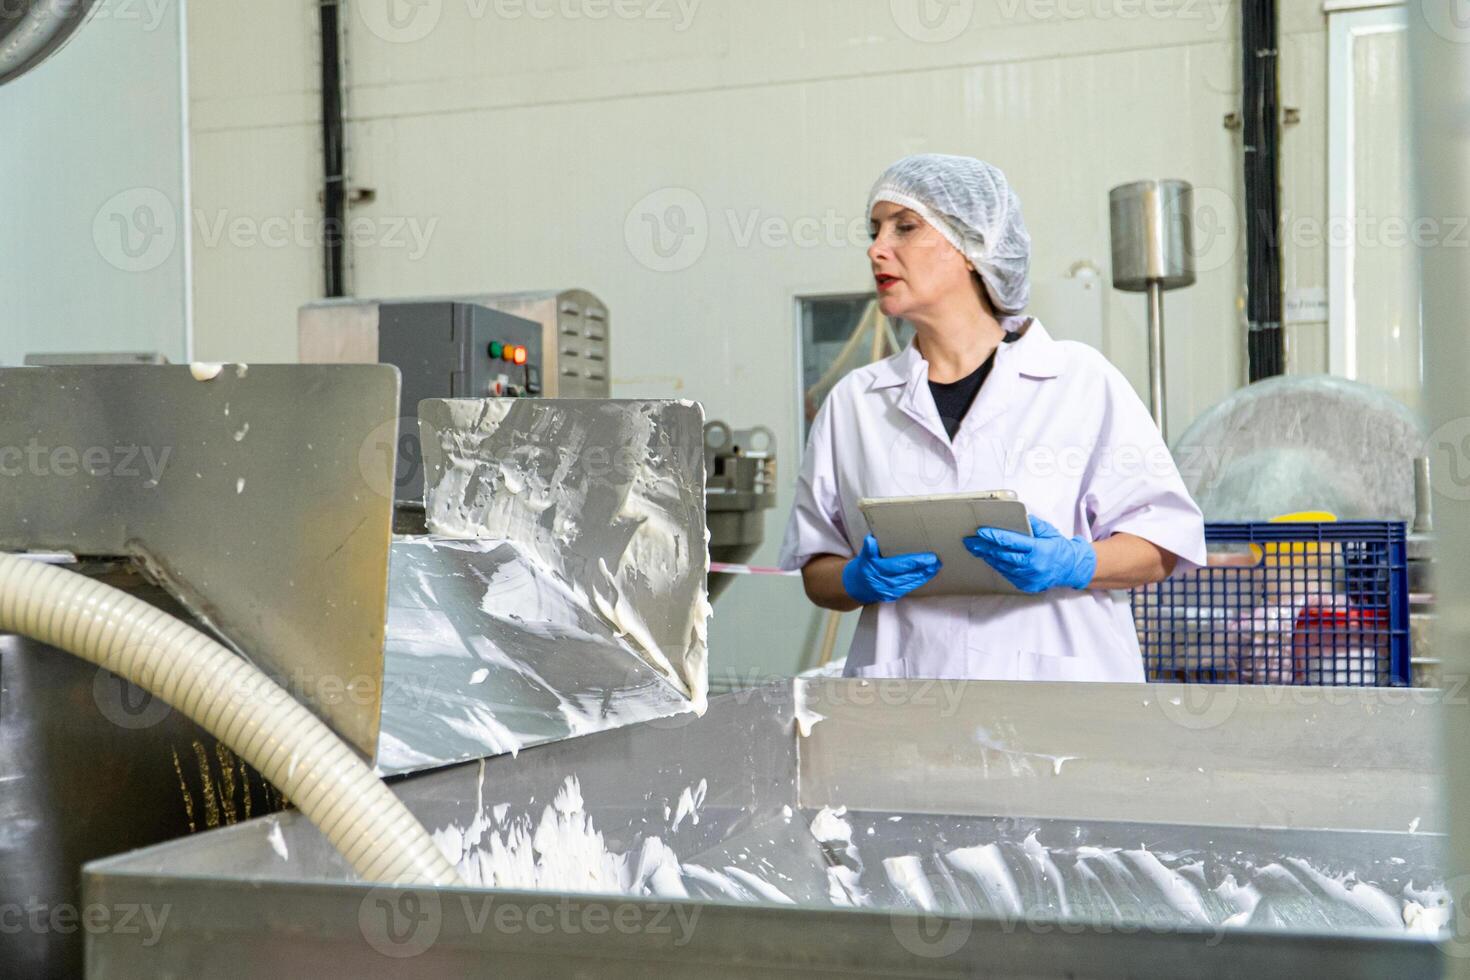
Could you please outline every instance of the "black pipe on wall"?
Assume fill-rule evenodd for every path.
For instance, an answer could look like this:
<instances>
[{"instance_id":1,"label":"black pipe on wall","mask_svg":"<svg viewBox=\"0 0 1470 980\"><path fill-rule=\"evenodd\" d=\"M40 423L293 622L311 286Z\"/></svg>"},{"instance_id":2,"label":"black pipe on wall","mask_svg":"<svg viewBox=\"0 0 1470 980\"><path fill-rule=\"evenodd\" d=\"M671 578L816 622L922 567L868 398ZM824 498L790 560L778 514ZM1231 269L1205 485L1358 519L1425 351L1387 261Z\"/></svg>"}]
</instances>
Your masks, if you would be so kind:
<instances>
[{"instance_id":1,"label":"black pipe on wall","mask_svg":"<svg viewBox=\"0 0 1470 980\"><path fill-rule=\"evenodd\" d=\"M321 0L319 6L321 45L321 118L323 153L324 267L324 296L339 297L346 294L345 272L345 234L346 204L341 35L338 0Z\"/></svg>"},{"instance_id":2,"label":"black pipe on wall","mask_svg":"<svg viewBox=\"0 0 1470 980\"><path fill-rule=\"evenodd\" d=\"M1285 344L1282 326L1280 164L1280 111L1278 78L1277 7L1275 0L1244 0L1242 7L1243 99L1242 112L1244 155L1245 233L1247 252L1247 301L1249 378L1250 382L1285 373Z\"/></svg>"}]
</instances>

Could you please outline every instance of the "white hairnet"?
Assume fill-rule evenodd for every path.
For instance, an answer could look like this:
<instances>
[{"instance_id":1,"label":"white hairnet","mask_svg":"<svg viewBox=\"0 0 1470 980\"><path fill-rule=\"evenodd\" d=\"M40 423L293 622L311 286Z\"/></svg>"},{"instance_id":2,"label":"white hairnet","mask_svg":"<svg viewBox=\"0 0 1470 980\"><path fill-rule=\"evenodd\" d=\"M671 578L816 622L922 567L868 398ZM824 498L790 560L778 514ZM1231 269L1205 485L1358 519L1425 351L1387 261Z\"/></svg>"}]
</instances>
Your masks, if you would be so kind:
<instances>
[{"instance_id":1,"label":"white hairnet","mask_svg":"<svg viewBox=\"0 0 1470 980\"><path fill-rule=\"evenodd\" d=\"M1020 313L1028 303L1030 239L1022 218L1019 200L999 168L976 159L951 155L925 154L907 157L892 165L877 181L870 196L868 211L880 200L911 209L943 235L977 270L997 311L1008 314Z\"/></svg>"}]
</instances>

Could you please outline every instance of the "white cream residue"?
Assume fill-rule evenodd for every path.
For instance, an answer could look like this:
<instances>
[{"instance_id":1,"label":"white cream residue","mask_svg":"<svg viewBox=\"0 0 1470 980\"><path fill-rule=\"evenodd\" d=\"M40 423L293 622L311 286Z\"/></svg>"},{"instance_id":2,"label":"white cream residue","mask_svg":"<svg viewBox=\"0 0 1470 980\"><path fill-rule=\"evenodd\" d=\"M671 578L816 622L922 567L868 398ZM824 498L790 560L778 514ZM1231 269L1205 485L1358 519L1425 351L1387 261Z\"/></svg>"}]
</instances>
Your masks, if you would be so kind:
<instances>
[{"instance_id":1,"label":"white cream residue","mask_svg":"<svg viewBox=\"0 0 1470 980\"><path fill-rule=\"evenodd\" d=\"M284 861L289 861L288 850L280 823L278 819L271 819L270 828L267 834L267 839L275 853Z\"/></svg>"},{"instance_id":2,"label":"white cream residue","mask_svg":"<svg viewBox=\"0 0 1470 980\"><path fill-rule=\"evenodd\" d=\"M726 866L724 870L727 875L739 882L761 899L781 904L795 905L795 901L775 886L746 870L732 866Z\"/></svg>"},{"instance_id":3,"label":"white cream residue","mask_svg":"<svg viewBox=\"0 0 1470 980\"><path fill-rule=\"evenodd\" d=\"M829 844L838 843L852 843L852 828L847 819L847 808L843 806L836 808L822 807L814 817L810 826L813 836L820 842Z\"/></svg>"},{"instance_id":4,"label":"white cream residue","mask_svg":"<svg viewBox=\"0 0 1470 980\"><path fill-rule=\"evenodd\" d=\"M522 739L496 718L489 709L479 703L467 702L462 705L462 715L457 717L446 713L441 718L442 723L463 738L472 740L484 746L493 754L510 753L516 755L522 746Z\"/></svg>"},{"instance_id":5,"label":"white cream residue","mask_svg":"<svg viewBox=\"0 0 1470 980\"><path fill-rule=\"evenodd\" d=\"M203 362L191 362L190 367L191 376L197 381L210 381L216 378L223 369L224 365L219 363Z\"/></svg>"},{"instance_id":6,"label":"white cream residue","mask_svg":"<svg viewBox=\"0 0 1470 980\"><path fill-rule=\"evenodd\" d=\"M936 910L938 903L931 883L925 875L922 863L916 855L905 855L885 859L881 863L890 884L913 905L926 912L932 912Z\"/></svg>"},{"instance_id":7,"label":"white cream residue","mask_svg":"<svg viewBox=\"0 0 1470 980\"><path fill-rule=\"evenodd\" d=\"M826 716L816 711L813 705L817 697L815 685L797 683L795 687L795 718L798 734L804 738L809 737L814 726L821 721L826 720Z\"/></svg>"},{"instance_id":8,"label":"white cream residue","mask_svg":"<svg viewBox=\"0 0 1470 980\"><path fill-rule=\"evenodd\" d=\"M672 829L677 830L685 818L690 818L693 825L698 825L700 818L699 812L703 805L708 789L707 780L701 779L695 787L685 787L682 791L676 805L672 822Z\"/></svg>"},{"instance_id":9,"label":"white cream residue","mask_svg":"<svg viewBox=\"0 0 1470 980\"><path fill-rule=\"evenodd\" d=\"M983 726L978 726L973 737L982 750L982 769L985 776L990 776L990 754L997 754L1005 760L1010 776L1032 776L1037 775L1031 760L1035 760L1048 764L1054 776L1060 776L1065 763L1081 758L1074 755L1058 755L1014 749L1009 746L1005 738L998 737Z\"/></svg>"},{"instance_id":10,"label":"white cream residue","mask_svg":"<svg viewBox=\"0 0 1470 980\"><path fill-rule=\"evenodd\" d=\"M1021 896L1013 876L997 844L989 844L955 849L946 856L946 861L957 870L970 876L994 910L1010 915L1022 915Z\"/></svg>"}]
</instances>

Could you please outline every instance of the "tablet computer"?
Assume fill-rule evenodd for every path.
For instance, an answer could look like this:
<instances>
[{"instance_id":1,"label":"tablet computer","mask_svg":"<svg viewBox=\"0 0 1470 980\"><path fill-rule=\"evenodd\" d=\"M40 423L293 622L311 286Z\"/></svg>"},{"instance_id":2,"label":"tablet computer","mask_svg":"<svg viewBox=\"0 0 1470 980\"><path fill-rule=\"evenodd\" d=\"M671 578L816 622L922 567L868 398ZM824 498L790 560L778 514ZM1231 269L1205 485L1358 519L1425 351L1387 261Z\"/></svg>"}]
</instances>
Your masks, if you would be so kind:
<instances>
[{"instance_id":1,"label":"tablet computer","mask_svg":"<svg viewBox=\"0 0 1470 980\"><path fill-rule=\"evenodd\" d=\"M1027 509L1014 492L1003 490L940 495L861 499L858 505L884 557L923 551L937 554L943 566L934 579L909 595L917 597L992 594L1022 594L987 563L969 552L962 541L981 527L999 528L1031 536Z\"/></svg>"}]
</instances>

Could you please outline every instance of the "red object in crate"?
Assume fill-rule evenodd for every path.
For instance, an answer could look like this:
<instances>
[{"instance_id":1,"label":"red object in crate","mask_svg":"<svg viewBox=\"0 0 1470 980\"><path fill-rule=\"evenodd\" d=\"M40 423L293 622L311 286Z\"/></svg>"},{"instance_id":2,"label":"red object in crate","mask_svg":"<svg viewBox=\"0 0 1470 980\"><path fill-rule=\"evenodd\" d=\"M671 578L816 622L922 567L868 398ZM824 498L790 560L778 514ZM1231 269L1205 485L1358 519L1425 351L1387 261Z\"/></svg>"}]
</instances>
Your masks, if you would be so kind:
<instances>
[{"instance_id":1,"label":"red object in crate","mask_svg":"<svg viewBox=\"0 0 1470 980\"><path fill-rule=\"evenodd\" d=\"M1307 605L1297 612L1291 639L1294 684L1348 686L1375 686L1386 669L1389 652L1389 621L1386 609Z\"/></svg>"}]
</instances>

